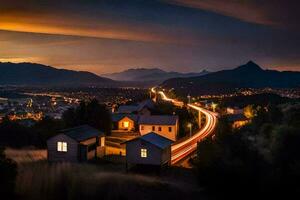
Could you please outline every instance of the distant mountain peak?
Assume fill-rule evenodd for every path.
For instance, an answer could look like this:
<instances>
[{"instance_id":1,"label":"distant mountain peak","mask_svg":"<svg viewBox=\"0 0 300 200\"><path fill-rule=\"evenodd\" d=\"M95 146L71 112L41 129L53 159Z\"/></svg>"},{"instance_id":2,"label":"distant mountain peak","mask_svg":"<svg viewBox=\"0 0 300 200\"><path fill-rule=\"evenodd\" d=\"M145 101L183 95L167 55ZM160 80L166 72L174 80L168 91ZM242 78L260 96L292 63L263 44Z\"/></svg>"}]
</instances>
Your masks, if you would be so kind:
<instances>
[{"instance_id":1,"label":"distant mountain peak","mask_svg":"<svg viewBox=\"0 0 300 200\"><path fill-rule=\"evenodd\" d=\"M186 95L188 94L193 95L222 94L237 92L236 91L237 88L291 88L298 88L300 85L300 72L281 72L274 70L264 70L258 65L252 61L249 62L236 68L214 72L203 76L197 77L176 79L170 79L166 81L161 84L164 88L169 89L174 88L176 92Z\"/></svg>"},{"instance_id":2,"label":"distant mountain peak","mask_svg":"<svg viewBox=\"0 0 300 200\"><path fill-rule=\"evenodd\" d=\"M263 71L263 70L259 65L254 62L250 60L249 62L248 62L244 65L240 66L235 69L239 70L244 70L259 71Z\"/></svg>"},{"instance_id":3,"label":"distant mountain peak","mask_svg":"<svg viewBox=\"0 0 300 200\"><path fill-rule=\"evenodd\" d=\"M202 72L192 73L194 72L186 73L182 73L174 71L165 71L159 68L132 68L124 71L115 73L107 74L103 74L104 77L110 78L114 80L123 81L146 81L153 82L156 84L160 83L166 80L171 78L182 77L187 77L200 76L209 73L208 71L204 70Z\"/></svg>"},{"instance_id":4,"label":"distant mountain peak","mask_svg":"<svg viewBox=\"0 0 300 200\"><path fill-rule=\"evenodd\" d=\"M40 64L32 63L0 63L0 85L14 85L47 86L99 86L97 85L105 86L109 86L117 83L110 79L101 77L97 75L90 72L84 71L77 71L62 69L58 69L53 67Z\"/></svg>"}]
</instances>

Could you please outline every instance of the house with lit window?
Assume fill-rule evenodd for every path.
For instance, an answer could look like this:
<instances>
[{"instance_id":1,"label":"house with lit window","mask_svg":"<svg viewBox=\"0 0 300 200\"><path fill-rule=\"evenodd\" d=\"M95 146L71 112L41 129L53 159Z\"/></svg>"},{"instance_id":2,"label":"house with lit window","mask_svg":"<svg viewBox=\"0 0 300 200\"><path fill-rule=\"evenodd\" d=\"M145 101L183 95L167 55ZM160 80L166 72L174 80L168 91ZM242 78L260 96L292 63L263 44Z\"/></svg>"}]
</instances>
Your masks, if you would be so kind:
<instances>
[{"instance_id":1,"label":"house with lit window","mask_svg":"<svg viewBox=\"0 0 300 200\"><path fill-rule=\"evenodd\" d=\"M112 115L113 129L116 130L129 131L133 131L137 129L138 125L138 115L134 114L127 114L117 113L113 113Z\"/></svg>"},{"instance_id":2,"label":"house with lit window","mask_svg":"<svg viewBox=\"0 0 300 200\"><path fill-rule=\"evenodd\" d=\"M80 126L68 129L65 129L59 132L59 134L47 140L47 145L48 161L53 162L82 162L93 159L97 157L101 157L105 155L105 137L104 133L98 130L87 125Z\"/></svg>"},{"instance_id":3,"label":"house with lit window","mask_svg":"<svg viewBox=\"0 0 300 200\"><path fill-rule=\"evenodd\" d=\"M142 136L149 133L150 132L154 132L170 140L175 141L177 137L178 133L178 116L174 115L152 115L148 116L140 116L139 121L139 131Z\"/></svg>"},{"instance_id":4,"label":"house with lit window","mask_svg":"<svg viewBox=\"0 0 300 200\"><path fill-rule=\"evenodd\" d=\"M152 132L150 133L149 133L125 142L126 146L126 163L129 168L134 165L146 165L161 166L170 165L171 161L171 145L173 141L166 138L153 132Z\"/></svg>"}]
</instances>

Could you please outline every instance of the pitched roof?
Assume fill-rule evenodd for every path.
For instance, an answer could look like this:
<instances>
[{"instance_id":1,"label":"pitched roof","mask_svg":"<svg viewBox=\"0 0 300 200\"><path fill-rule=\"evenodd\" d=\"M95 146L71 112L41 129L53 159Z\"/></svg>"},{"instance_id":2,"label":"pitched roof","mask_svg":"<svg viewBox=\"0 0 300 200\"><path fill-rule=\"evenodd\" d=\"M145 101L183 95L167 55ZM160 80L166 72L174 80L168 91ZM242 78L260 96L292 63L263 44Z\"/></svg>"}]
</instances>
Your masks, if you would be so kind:
<instances>
[{"instance_id":1,"label":"pitched roof","mask_svg":"<svg viewBox=\"0 0 300 200\"><path fill-rule=\"evenodd\" d=\"M88 125L81 125L83 126L79 126L67 129L61 130L61 133L68 136L73 139L79 142L95 137L104 135L104 133Z\"/></svg>"},{"instance_id":2,"label":"pitched roof","mask_svg":"<svg viewBox=\"0 0 300 200\"><path fill-rule=\"evenodd\" d=\"M129 105L121 105L118 109L118 113L131 113L140 111L144 108L146 107L151 108L155 107L154 106L154 104L152 100L148 99L149 100L145 100L137 104Z\"/></svg>"},{"instance_id":3,"label":"pitched roof","mask_svg":"<svg viewBox=\"0 0 300 200\"><path fill-rule=\"evenodd\" d=\"M134 105L123 105L118 108L118 113L132 113L138 111L138 106Z\"/></svg>"},{"instance_id":4,"label":"pitched roof","mask_svg":"<svg viewBox=\"0 0 300 200\"><path fill-rule=\"evenodd\" d=\"M123 143L127 143L132 141L137 140L139 139L150 143L156 146L161 149L164 149L170 146L173 142L174 141L170 140L167 138L157 134L158 133L151 132L147 134L133 139L125 142Z\"/></svg>"},{"instance_id":5,"label":"pitched roof","mask_svg":"<svg viewBox=\"0 0 300 200\"><path fill-rule=\"evenodd\" d=\"M153 108L154 106L154 102L150 99L146 99L148 100L145 100L139 103L137 107L138 111L139 111L146 107L149 108Z\"/></svg>"},{"instance_id":6,"label":"pitched roof","mask_svg":"<svg viewBox=\"0 0 300 200\"><path fill-rule=\"evenodd\" d=\"M134 114L118 113L113 113L112 116L112 120L113 122L117 122L124 118L124 117L128 117L129 118L135 122L139 121L138 120L138 115Z\"/></svg>"},{"instance_id":7,"label":"pitched roof","mask_svg":"<svg viewBox=\"0 0 300 200\"><path fill-rule=\"evenodd\" d=\"M152 115L148 116L140 116L139 123L139 124L156 125L176 125L177 119L178 121L178 116L174 115Z\"/></svg>"}]
</instances>

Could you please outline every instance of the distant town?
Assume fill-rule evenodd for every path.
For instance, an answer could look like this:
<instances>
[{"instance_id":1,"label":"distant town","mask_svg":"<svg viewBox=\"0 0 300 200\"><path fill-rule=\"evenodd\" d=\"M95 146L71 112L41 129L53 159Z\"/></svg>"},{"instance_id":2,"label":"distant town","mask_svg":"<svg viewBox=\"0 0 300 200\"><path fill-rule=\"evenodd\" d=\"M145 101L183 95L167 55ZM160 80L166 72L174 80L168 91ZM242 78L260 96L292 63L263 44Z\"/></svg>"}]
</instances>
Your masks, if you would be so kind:
<instances>
[{"instance_id":1,"label":"distant town","mask_svg":"<svg viewBox=\"0 0 300 200\"><path fill-rule=\"evenodd\" d=\"M217 200L300 199L300 11L300 0L85 0L0 0L0 200Z\"/></svg>"}]
</instances>

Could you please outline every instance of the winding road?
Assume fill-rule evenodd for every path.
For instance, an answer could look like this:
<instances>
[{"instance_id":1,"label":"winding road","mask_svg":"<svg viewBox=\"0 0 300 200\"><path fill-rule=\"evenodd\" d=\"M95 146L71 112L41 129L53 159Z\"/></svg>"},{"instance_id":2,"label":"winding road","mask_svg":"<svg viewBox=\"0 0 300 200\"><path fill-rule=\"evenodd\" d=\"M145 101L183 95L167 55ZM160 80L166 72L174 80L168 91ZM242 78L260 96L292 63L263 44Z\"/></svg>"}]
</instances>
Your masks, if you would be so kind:
<instances>
[{"instance_id":1,"label":"winding road","mask_svg":"<svg viewBox=\"0 0 300 200\"><path fill-rule=\"evenodd\" d=\"M213 133L214 130L216 126L217 120L217 113L213 112L210 111L200 107L193 104L188 104L188 107L197 111L200 112L206 116L206 121L204 125L199 131L190 137L185 140L178 143L175 143L171 148L171 164L175 164L181 160L185 158L195 151L197 148L197 143ZM173 99L167 97L163 91L159 91L158 93L159 93L164 101L168 101L172 103L176 106L178 106L182 107L184 104L183 102ZM155 93L156 92L153 87L151 90Z\"/></svg>"}]
</instances>

